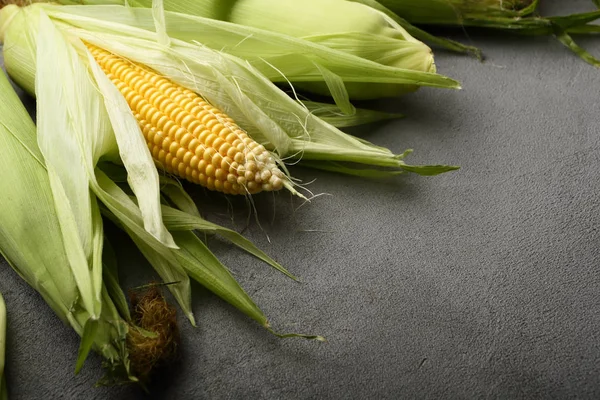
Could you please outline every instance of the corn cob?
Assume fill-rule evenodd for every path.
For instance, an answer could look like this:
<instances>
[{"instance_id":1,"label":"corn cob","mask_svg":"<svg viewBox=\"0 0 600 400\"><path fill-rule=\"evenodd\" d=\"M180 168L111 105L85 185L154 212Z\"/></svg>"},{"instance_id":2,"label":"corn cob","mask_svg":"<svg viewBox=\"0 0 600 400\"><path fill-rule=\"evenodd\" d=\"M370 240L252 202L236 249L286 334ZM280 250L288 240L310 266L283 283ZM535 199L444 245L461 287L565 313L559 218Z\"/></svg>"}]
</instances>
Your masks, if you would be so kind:
<instances>
[{"instance_id":1,"label":"corn cob","mask_svg":"<svg viewBox=\"0 0 600 400\"><path fill-rule=\"evenodd\" d=\"M156 163L167 172L214 190L228 194L253 194L262 191L274 191L283 188L285 176L278 168L271 154L261 145L248 136L232 119L191 91L182 87L146 68L141 67L96 46L87 44L89 50L100 66L124 97L139 123L150 151Z\"/></svg>"}]
</instances>

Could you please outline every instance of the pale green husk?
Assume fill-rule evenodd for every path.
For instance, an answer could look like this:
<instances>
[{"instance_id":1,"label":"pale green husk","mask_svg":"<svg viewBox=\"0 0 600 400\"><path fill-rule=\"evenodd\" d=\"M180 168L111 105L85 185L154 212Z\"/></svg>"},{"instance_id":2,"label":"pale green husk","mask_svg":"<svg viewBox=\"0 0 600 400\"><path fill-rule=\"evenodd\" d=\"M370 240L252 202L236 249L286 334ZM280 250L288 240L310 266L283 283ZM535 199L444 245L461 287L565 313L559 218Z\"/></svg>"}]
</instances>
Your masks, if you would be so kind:
<instances>
[{"instance_id":1,"label":"pale green husk","mask_svg":"<svg viewBox=\"0 0 600 400\"><path fill-rule=\"evenodd\" d=\"M348 114L339 109L339 107L333 104L308 101L303 101L304 106L306 106L311 113L328 123L338 128L349 127L376 122L392 119L402 118L404 115L397 113L391 113L366 109L356 108L354 113Z\"/></svg>"},{"instance_id":2,"label":"pale green husk","mask_svg":"<svg viewBox=\"0 0 600 400\"><path fill-rule=\"evenodd\" d=\"M91 308L98 313L94 316L88 309L75 277L75 271L82 276L91 271L91 261L75 265L66 252L75 251L77 246L81 246L81 241L61 234L61 225L52 192L49 175L44 163L42 154L37 146L35 126L2 72L0 78L0 91L2 98L0 105L0 147L3 151L0 161L0 171L4 171L0 184L0 253L22 278L39 293L61 319L70 325L83 338L76 369L80 369L91 347L101 353L111 370L118 370L122 376L128 377L128 363L125 342L128 326L121 318L100 279L100 297L91 296L91 301L100 303L98 308ZM92 219L93 231L98 231L102 220ZM68 246L65 240L73 240Z\"/></svg>"},{"instance_id":3,"label":"pale green husk","mask_svg":"<svg viewBox=\"0 0 600 400\"><path fill-rule=\"evenodd\" d=\"M5 365L6 337L7 317L6 306L3 298L0 292L0 400L4 400L7 399L7 391L6 380L4 375Z\"/></svg>"},{"instance_id":4,"label":"pale green husk","mask_svg":"<svg viewBox=\"0 0 600 400\"><path fill-rule=\"evenodd\" d=\"M436 70L431 49L411 36L404 28L383 13L361 4L338 0L239 0L234 2L218 0L194 1L164 0L164 9L182 14L166 14L166 29L169 36L188 41L196 41L214 49L224 51L249 61L272 81L285 83L287 79L299 87L321 94L331 94L342 109L349 110L348 99L365 99L394 96L425 86L457 88L459 83L435 74ZM135 7L151 7L154 0L85 0L83 4L125 4ZM134 17L139 26L148 29L153 22L134 11L132 14L120 13L117 19ZM64 4L80 4L80 1L60 0Z\"/></svg>"}]
</instances>

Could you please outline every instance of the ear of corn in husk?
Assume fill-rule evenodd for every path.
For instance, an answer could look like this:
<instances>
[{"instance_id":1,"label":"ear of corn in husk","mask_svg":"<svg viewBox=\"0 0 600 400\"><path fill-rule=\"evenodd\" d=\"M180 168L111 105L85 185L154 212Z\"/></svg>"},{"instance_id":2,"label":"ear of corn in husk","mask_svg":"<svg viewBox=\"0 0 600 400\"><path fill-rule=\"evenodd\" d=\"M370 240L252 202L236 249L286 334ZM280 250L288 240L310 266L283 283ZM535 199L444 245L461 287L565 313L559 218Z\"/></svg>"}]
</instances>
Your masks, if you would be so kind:
<instances>
[{"instance_id":1,"label":"ear of corn in husk","mask_svg":"<svg viewBox=\"0 0 600 400\"><path fill-rule=\"evenodd\" d=\"M22 27L30 27L29 37L45 45L26 48L21 54L31 57L32 65L44 65L34 69L34 81L28 83L38 97L38 138L33 124L13 92L1 111L5 154L0 162L5 164L2 170L11 172L10 179L0 179L0 190L12 196L4 196L0 218L0 247L4 256L20 275L39 292L58 315L83 337L76 369L80 369L90 349L95 349L102 353L110 374L135 380L138 368L130 365L128 354L128 331L139 328L127 324L121 317L129 318L114 268L105 267L103 284L99 257L102 253L103 236L100 212L111 217L130 232L138 242L151 249L161 260L155 267L163 279L177 283L168 286L192 322L188 272L172 252L185 251L197 244L186 240L179 249L151 232L148 228L138 195L133 200L98 168L99 160L114 161L135 155L121 155L114 146L114 127L103 108L106 98L97 98L97 87L87 88L94 81L86 63L90 58L80 57L78 50L87 51L84 46L74 47L46 16L39 13L26 15ZM220 296L266 326L266 318L222 265L211 260L189 257L184 265L201 279L206 278ZM61 160L56 157L51 143L44 143L44 129L54 132L56 145L67 145L73 167L84 169L85 184L95 195L83 199L92 204L90 212L82 212L66 199L65 188L73 184L65 171L65 181L61 181ZM149 166L127 171L127 189L135 195L134 173L146 175L153 170L159 185L158 175L151 161ZM70 74L49 77L45 74L54 67L59 68L51 59L60 59L68 66ZM3 26L18 16L21 9L8 7L0 11ZM284 269L261 252L242 243L276 268ZM83 182L73 189L74 196L83 191ZM203 273L221 268L221 275ZM4 77L6 88L2 87L2 94L11 88ZM61 211L55 196L64 201ZM38 145L46 147L47 160ZM159 212L163 206L158 198L156 204ZM111 97L113 107L120 98ZM86 297L92 301L88 311ZM21 172L15 173L15 166L22 168ZM85 243L92 251L86 254ZM49 101L51 93L55 96L54 101ZM144 142L140 148L148 151ZM182 197L173 195L181 203ZM37 187L32 193L29 187ZM95 295L99 287L100 297ZM96 197L102 204L99 208Z\"/></svg>"},{"instance_id":2,"label":"ear of corn in husk","mask_svg":"<svg viewBox=\"0 0 600 400\"><path fill-rule=\"evenodd\" d=\"M96 106L92 111L86 110L88 120L85 127L86 136L77 138L82 142L92 139L93 143L101 143L101 138L111 139L102 133L121 130L120 134L143 137L125 98L102 70L84 44L49 19L46 13L33 6L21 9L14 7L7 7L0 12L1 19L12 23L2 25L9 28L4 32L6 65L9 71L19 68L21 60L10 57L10 49L26 45L31 46L25 51L17 54L33 54L37 56L25 61L45 67L34 69L34 91L38 99L38 118L44 119L44 114L51 113L58 114L77 109L79 103ZM124 152L132 151L132 146L122 146L117 141L118 151L113 151L111 157L92 159L89 175L89 187L102 204L101 212L125 229L165 282L173 283L168 286L190 321L194 323L191 306L189 275L263 325L268 326L265 315L256 306L235 280L202 243L184 236L178 248L162 241L146 228L143 211L139 205L140 196L136 195L133 199L97 166L107 164L99 161L120 161L112 155L117 152L121 158L133 156ZM39 83L45 68L52 69L53 62L50 58L49 53L72 67L71 76L64 75L53 83L57 86L51 92ZM235 244L266 262L275 268L291 276L286 270L239 235L222 229L215 232L227 237ZM66 97L51 105L42 101L39 97L79 89L79 96ZM31 37L38 38L38 42L18 42L22 37L10 29L15 26L36 31ZM126 190L135 192L132 183L132 174L151 169L155 175L157 170L151 164L141 169L127 170ZM176 204L185 204L189 212L191 202L175 190L171 190L167 195ZM53 43L47 43L48 47L42 50L40 46L42 36L52 37ZM63 125L62 129L55 129L56 135L63 134L72 128ZM88 98L93 94L100 96L102 102ZM22 84L31 88L33 83L25 79ZM139 153L149 152L145 143ZM83 90L89 84L94 90ZM159 208L163 208L160 199L157 203ZM201 228L194 226L187 231ZM59 127L64 122L56 121ZM138 149L133 148L134 156ZM57 48L57 42L63 46ZM214 226L209 229L216 231Z\"/></svg>"},{"instance_id":3,"label":"ear of corn in husk","mask_svg":"<svg viewBox=\"0 0 600 400\"><path fill-rule=\"evenodd\" d=\"M153 244L159 243L169 247L176 247L169 232L164 228L160 214L159 178L146 144L140 136L130 134L131 127L138 130L137 123L131 114L123 113L127 108L126 104L115 111L118 104L113 101L107 102L92 83L92 77L84 59L79 56L76 49L43 13L21 14L19 9L9 6L0 11L5 15L6 11L15 10L16 23L26 28L23 33L34 39L36 46L27 49L27 54L35 57L34 65L43 66L35 69L35 87L28 82L29 91L33 86L38 102L38 138L51 177L53 171L60 173L62 179L50 180L52 189L60 194L61 182L71 189L70 199L76 198L78 192L90 200L79 200L78 206L84 205L91 200L95 203L97 197L116 214L128 219L125 211L131 211L127 206L104 190L97 178L96 164L103 157L109 160L122 160L128 170L128 182L139 201L134 207L141 212L144 237ZM157 271L160 275L179 284L168 286L188 317L193 322L189 279L183 270L172 267L165 267ZM89 224L90 215L82 212L79 220L82 225ZM70 203L63 195L57 203L57 207ZM10 68L10 58L6 57L7 70L19 72L19 68ZM68 158L57 154L65 148L71 152ZM96 205L94 217L100 225L100 214ZM5 37L5 45L10 46L10 32ZM111 122L108 107L116 116ZM64 235L78 230L62 230ZM128 149L126 153L119 150L118 146ZM98 247L101 243L97 238L95 242ZM85 296L89 296L90 291L84 291ZM102 252L96 246L96 254Z\"/></svg>"},{"instance_id":4,"label":"ear of corn in husk","mask_svg":"<svg viewBox=\"0 0 600 400\"><path fill-rule=\"evenodd\" d=\"M7 315L5 302L0 292L0 400L5 400L8 398L6 381L4 373L5 368L5 364L6 338Z\"/></svg>"},{"instance_id":5,"label":"ear of corn in husk","mask_svg":"<svg viewBox=\"0 0 600 400\"><path fill-rule=\"evenodd\" d=\"M122 129L112 129L103 99L91 82L89 73L73 46L45 15L39 13L38 24L34 29L37 45L35 49L36 65L35 89L38 105L37 141L47 169L57 214L65 244L65 249L71 265L81 267L72 269L81 296L92 321L97 319L101 309L102 265L102 250L103 238L102 223L96 197L103 193L97 182L95 168L101 158L111 160L118 157L129 171L128 182L138 199L139 208L144 218L144 229L159 242L171 247L176 247L171 236L162 223L160 209L158 174L144 142L139 136L129 134L126 128L127 117L118 119L121 125L112 124ZM172 289L178 301L186 295L186 277L183 273L180 286ZM120 152L118 146L129 149L126 153ZM82 268L90 262L91 269ZM33 21L25 20L23 24L29 24ZM70 81L76 84L63 84Z\"/></svg>"},{"instance_id":6,"label":"ear of corn in husk","mask_svg":"<svg viewBox=\"0 0 600 400\"><path fill-rule=\"evenodd\" d=\"M348 99L365 99L394 96L425 86L457 88L458 83L450 79L437 75L431 50L423 43L415 39L399 25L384 14L370 7L341 0L313 0L302 2L291 0L242 0L234 2L215 0L197 2L168 0L162 2L165 8L166 31L170 37L188 41L195 41L217 50L221 50L248 60L272 81L282 83L291 82L301 88L321 94L331 94L344 113L353 113ZM147 13L132 10L113 19L147 29L152 22ZM83 4L125 4L136 7L152 7L153 0L124 1L120 0L90 0ZM74 4L69 0L63 0L62 4Z\"/></svg>"},{"instance_id":7,"label":"ear of corn in husk","mask_svg":"<svg viewBox=\"0 0 600 400\"><path fill-rule=\"evenodd\" d=\"M588 52L576 44L570 34L597 34L600 30L597 24L590 23L600 18L600 11L586 12L563 16L542 17L536 13L540 0L484 0L480 1L462 0L348 0L369 5L381 11L397 22L413 35L426 42L440 44L452 50L464 52L460 47L454 49L450 43L441 42L431 35L411 25L412 24L426 27L435 25L464 27L469 26L491 29L497 29L521 35L554 35L559 41L585 61L594 66L600 67L600 62ZM480 51L470 51L480 57Z\"/></svg>"}]
</instances>

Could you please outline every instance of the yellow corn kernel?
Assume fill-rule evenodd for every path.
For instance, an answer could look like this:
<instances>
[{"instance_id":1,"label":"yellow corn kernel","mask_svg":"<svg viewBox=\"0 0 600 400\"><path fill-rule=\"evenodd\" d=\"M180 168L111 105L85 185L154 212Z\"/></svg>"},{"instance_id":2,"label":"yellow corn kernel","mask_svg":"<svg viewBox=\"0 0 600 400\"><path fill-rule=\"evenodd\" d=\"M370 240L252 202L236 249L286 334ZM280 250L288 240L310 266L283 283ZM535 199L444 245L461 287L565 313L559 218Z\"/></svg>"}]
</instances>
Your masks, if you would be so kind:
<instances>
[{"instance_id":1,"label":"yellow corn kernel","mask_svg":"<svg viewBox=\"0 0 600 400\"><path fill-rule=\"evenodd\" d=\"M102 69L124 97L139 123L151 153L157 165L168 172L211 189L230 194L253 194L262 191L273 191L282 189L285 178L268 151L252 139L226 115L192 92L146 68L138 65L91 44L86 44L91 53Z\"/></svg>"}]
</instances>

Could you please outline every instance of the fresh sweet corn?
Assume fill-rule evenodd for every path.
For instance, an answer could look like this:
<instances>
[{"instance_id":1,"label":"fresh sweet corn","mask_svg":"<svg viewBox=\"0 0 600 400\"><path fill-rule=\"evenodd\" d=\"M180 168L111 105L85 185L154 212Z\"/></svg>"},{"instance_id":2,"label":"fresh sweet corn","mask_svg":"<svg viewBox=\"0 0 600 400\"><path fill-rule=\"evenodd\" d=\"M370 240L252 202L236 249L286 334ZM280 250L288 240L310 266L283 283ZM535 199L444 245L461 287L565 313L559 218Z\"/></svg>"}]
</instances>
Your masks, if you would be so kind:
<instances>
[{"instance_id":1,"label":"fresh sweet corn","mask_svg":"<svg viewBox=\"0 0 600 400\"><path fill-rule=\"evenodd\" d=\"M131 316L118 281L116 262L105 245L102 214L127 232L169 288L192 323L190 276L270 330L266 316L196 234L195 230L219 234L289 276L294 276L240 235L203 220L192 200L174 180L158 176L134 115L144 116L155 131L152 143L161 149L173 127L167 128L169 121L185 129L181 139L213 130L220 123L219 134L227 127L245 146L231 155L233 164L239 151L243 156L244 179L247 191L264 189L252 187L246 172L261 173L262 185L272 182L291 187L289 182L272 179L273 174L285 178L280 171L273 173L259 163L271 166L258 145L249 143L232 121L194 95L144 68L133 65L98 48L91 48L104 69L95 62L81 40L45 13L43 3L20 8L12 4L0 10L0 42L4 39L3 47L7 70L14 72L37 99L37 130L4 74L0 73L0 140L1 156L0 203L0 252L19 275L40 293L56 313L82 336L76 370L80 370L91 348L102 354L111 382L145 380L143 360L156 362L156 336ZM212 162L224 143L216 147L216 135L211 143L201 145L214 149L210 163L217 174ZM127 190L107 176L116 169L121 184L129 186ZM84 202L66 193L90 193ZM196 154L195 150L186 161L189 142L180 162L189 163ZM129 96L123 95L114 83L128 88ZM319 336L286 334L282 337L298 336L321 340ZM166 206L167 198L181 210ZM160 193L153 192L153 182L162 189ZM139 64L157 66L144 58ZM110 165L110 161L122 163L123 168ZM92 211L79 210L87 203ZM140 106L130 112L129 104ZM161 135L163 141L154 142L155 137ZM205 63L210 57L197 57ZM199 114L208 119L196 121ZM208 126L197 132L200 124ZM10 58L16 54L27 58Z\"/></svg>"},{"instance_id":2,"label":"fresh sweet corn","mask_svg":"<svg viewBox=\"0 0 600 400\"><path fill-rule=\"evenodd\" d=\"M168 172L211 189L228 194L253 194L262 191L274 191L282 189L285 177L279 169L270 153L246 134L233 120L197 95L148 69L134 64L91 44L86 45L100 66L124 97L139 123L153 157L157 164Z\"/></svg>"}]
</instances>

